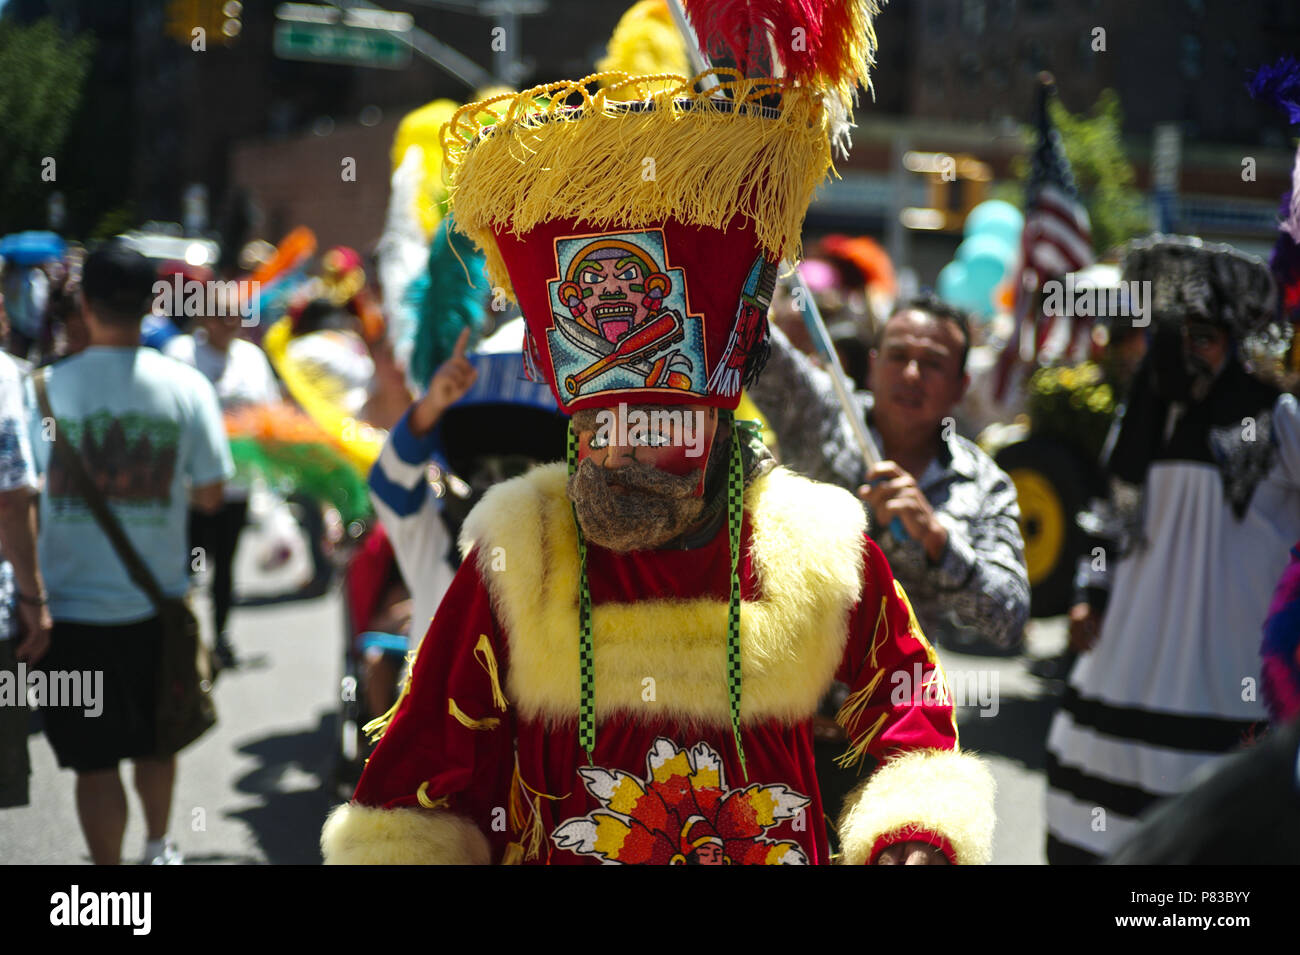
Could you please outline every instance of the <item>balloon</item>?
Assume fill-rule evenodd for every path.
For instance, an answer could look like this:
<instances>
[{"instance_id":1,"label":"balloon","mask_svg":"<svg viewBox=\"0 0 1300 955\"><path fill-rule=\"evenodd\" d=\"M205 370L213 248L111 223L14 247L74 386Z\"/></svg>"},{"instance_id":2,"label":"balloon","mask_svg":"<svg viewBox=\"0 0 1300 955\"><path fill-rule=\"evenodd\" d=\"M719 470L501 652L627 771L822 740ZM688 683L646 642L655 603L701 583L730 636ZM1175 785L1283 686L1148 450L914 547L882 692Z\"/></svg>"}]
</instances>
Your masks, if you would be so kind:
<instances>
[{"instance_id":1,"label":"balloon","mask_svg":"<svg viewBox=\"0 0 1300 955\"><path fill-rule=\"evenodd\" d=\"M937 291L940 298L958 305L963 305L965 297L965 288L967 279L965 266L960 262L954 261L943 267L938 276L937 283Z\"/></svg>"},{"instance_id":2,"label":"balloon","mask_svg":"<svg viewBox=\"0 0 1300 955\"><path fill-rule=\"evenodd\" d=\"M1019 242L1024 223L1023 214L1014 206L1002 200L988 200L974 207L967 217L964 226L964 235L969 238L978 235L989 235L1003 240L1014 248Z\"/></svg>"},{"instance_id":3,"label":"balloon","mask_svg":"<svg viewBox=\"0 0 1300 955\"><path fill-rule=\"evenodd\" d=\"M967 282L975 288L990 291L1000 281L1015 255L1014 248L1001 240L989 235L976 235L964 240L957 250L956 259L965 266Z\"/></svg>"}]
</instances>

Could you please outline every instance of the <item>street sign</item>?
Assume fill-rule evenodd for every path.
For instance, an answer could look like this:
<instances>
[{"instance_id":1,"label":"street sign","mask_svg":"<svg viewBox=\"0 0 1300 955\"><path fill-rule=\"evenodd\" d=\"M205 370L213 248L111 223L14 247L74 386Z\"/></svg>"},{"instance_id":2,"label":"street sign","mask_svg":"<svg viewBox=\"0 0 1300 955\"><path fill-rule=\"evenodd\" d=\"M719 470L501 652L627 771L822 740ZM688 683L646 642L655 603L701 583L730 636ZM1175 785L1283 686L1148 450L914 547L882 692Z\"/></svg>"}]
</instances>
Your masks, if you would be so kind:
<instances>
[{"instance_id":1,"label":"street sign","mask_svg":"<svg viewBox=\"0 0 1300 955\"><path fill-rule=\"evenodd\" d=\"M411 60L411 48L406 42L386 30L332 23L291 20L281 20L276 23L274 34L274 51L277 56L287 59L393 69L404 69Z\"/></svg>"}]
</instances>

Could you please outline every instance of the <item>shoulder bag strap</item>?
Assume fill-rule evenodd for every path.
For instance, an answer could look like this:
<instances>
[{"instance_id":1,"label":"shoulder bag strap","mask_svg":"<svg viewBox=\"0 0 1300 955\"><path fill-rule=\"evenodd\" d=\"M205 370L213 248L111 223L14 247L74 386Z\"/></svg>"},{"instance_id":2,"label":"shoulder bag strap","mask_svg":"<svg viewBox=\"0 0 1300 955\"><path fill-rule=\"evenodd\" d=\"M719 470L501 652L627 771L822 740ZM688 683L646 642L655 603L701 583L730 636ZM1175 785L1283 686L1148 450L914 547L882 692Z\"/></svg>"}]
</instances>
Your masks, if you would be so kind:
<instances>
[{"instance_id":1,"label":"shoulder bag strap","mask_svg":"<svg viewBox=\"0 0 1300 955\"><path fill-rule=\"evenodd\" d=\"M101 529L109 540L132 580L149 598L156 608L161 610L166 600L154 576L133 546L99 490L90 479L80 455L63 438L50 405L47 389L48 367L37 369L32 373L34 389L41 413L48 420L55 423L53 452L73 482Z\"/></svg>"}]
</instances>

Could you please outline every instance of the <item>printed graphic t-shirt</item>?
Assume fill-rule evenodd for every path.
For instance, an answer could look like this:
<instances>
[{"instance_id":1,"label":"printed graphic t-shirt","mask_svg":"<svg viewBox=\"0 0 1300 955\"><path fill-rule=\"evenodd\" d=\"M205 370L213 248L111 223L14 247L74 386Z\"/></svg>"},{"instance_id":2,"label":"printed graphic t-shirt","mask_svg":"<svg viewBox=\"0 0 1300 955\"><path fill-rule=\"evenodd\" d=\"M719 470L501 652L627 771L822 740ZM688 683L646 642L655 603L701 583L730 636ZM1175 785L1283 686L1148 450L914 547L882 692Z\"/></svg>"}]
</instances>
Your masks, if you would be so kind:
<instances>
[{"instance_id":1,"label":"printed graphic t-shirt","mask_svg":"<svg viewBox=\"0 0 1300 955\"><path fill-rule=\"evenodd\" d=\"M182 596L187 588L188 543L187 516L190 488L229 479L234 471L214 388L199 371L148 348L92 347L49 368L49 398L59 434L75 448L129 538L168 596ZM153 605L134 583L67 474L51 454L50 435L29 385L30 433L36 466L46 477L41 497L40 563L50 596L51 614L56 620L109 624L137 622L155 616Z\"/></svg>"}]
</instances>

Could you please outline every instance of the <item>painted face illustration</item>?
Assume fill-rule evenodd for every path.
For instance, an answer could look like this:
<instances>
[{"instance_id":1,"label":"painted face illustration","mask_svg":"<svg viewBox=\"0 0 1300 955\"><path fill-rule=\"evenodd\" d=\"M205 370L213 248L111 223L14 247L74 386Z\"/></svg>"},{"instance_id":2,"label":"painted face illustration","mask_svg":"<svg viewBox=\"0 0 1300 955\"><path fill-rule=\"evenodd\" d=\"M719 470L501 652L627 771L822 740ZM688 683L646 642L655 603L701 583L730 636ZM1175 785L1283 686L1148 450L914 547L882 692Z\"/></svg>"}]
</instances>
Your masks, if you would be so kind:
<instances>
[{"instance_id":1,"label":"painted face illustration","mask_svg":"<svg viewBox=\"0 0 1300 955\"><path fill-rule=\"evenodd\" d=\"M576 256L561 294L577 320L613 345L657 312L668 289L668 280L640 250L628 243L613 240L595 242Z\"/></svg>"},{"instance_id":2,"label":"painted face illustration","mask_svg":"<svg viewBox=\"0 0 1300 955\"><path fill-rule=\"evenodd\" d=\"M692 855L694 856L693 864L700 865L715 865L719 866L727 864L723 846L719 843L706 843L697 847ZM688 862L692 861L688 856Z\"/></svg>"}]
</instances>

